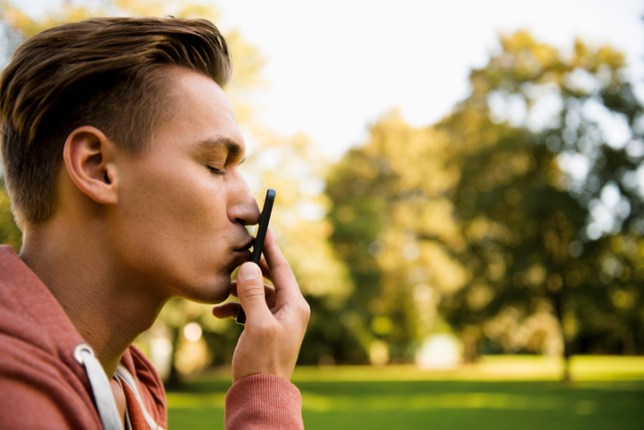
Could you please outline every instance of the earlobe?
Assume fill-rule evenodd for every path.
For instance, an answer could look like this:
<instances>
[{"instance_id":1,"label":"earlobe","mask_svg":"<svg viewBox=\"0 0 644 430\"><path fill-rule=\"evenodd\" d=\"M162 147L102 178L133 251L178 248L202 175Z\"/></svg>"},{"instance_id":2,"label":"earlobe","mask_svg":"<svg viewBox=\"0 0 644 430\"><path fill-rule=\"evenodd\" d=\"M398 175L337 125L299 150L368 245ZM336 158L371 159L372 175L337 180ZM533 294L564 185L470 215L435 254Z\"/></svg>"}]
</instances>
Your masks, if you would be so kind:
<instances>
[{"instance_id":1,"label":"earlobe","mask_svg":"<svg viewBox=\"0 0 644 430\"><path fill-rule=\"evenodd\" d=\"M65 166L69 177L79 190L99 204L115 204L117 200L117 184L116 169L113 163L113 144L104 133L95 127L83 126L72 131L66 139L63 154Z\"/></svg>"}]
</instances>

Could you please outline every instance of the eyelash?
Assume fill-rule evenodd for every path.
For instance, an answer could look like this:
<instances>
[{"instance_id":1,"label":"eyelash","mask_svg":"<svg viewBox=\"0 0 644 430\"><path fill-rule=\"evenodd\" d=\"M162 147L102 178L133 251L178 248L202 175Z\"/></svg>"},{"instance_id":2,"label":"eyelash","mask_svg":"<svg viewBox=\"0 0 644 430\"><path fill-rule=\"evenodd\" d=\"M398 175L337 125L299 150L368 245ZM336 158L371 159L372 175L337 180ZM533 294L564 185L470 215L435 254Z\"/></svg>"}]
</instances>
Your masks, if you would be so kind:
<instances>
[{"instance_id":1,"label":"eyelash","mask_svg":"<svg viewBox=\"0 0 644 430\"><path fill-rule=\"evenodd\" d=\"M218 168L211 166L208 165L206 166L211 173L217 175L224 175L225 173L224 171Z\"/></svg>"}]
</instances>

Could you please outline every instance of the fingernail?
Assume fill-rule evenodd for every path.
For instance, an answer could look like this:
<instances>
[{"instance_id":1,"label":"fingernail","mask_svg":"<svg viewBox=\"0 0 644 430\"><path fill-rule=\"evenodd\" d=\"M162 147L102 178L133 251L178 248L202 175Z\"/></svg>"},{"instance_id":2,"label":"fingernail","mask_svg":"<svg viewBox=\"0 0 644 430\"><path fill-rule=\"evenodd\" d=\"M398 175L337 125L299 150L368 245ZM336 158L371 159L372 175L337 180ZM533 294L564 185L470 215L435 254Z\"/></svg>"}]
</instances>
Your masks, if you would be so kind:
<instances>
[{"instance_id":1,"label":"fingernail","mask_svg":"<svg viewBox=\"0 0 644 430\"><path fill-rule=\"evenodd\" d=\"M245 263L239 268L238 278L244 280L253 280L257 279L261 277L261 272L260 267L253 263Z\"/></svg>"}]
</instances>

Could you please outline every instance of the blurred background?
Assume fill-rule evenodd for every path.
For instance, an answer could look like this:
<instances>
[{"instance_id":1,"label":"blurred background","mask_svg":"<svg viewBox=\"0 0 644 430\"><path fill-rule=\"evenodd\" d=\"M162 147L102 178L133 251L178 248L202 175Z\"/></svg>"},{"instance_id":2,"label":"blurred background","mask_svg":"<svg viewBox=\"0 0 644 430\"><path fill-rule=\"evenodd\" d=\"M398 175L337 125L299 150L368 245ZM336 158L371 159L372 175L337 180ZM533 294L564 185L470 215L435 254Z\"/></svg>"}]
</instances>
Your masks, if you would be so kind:
<instances>
[{"instance_id":1,"label":"blurred background","mask_svg":"<svg viewBox=\"0 0 644 430\"><path fill-rule=\"evenodd\" d=\"M545 360L549 378L573 381L572 358L588 356L640 356L633 368L640 379L630 397L644 401L644 169L644 3L635 0L593 1L478 1L425 2L408 0L299 2L293 1L0 0L0 69L20 42L50 25L95 15L165 15L209 18L224 31L232 51L234 72L228 91L251 152L243 169L260 202L268 185L279 190L272 225L313 310L299 363L319 370L367 365L381 369L414 369L414 375L470 369L496 356L499 369L513 367L503 358L520 356ZM240 326L211 317L210 306L174 300L165 307L157 324L137 342L158 365L171 390L194 376L229 364ZM0 186L0 242L20 247L20 235L13 222L6 193ZM542 370L527 366L533 377ZM615 371L617 361L604 366Z\"/></svg>"}]
</instances>

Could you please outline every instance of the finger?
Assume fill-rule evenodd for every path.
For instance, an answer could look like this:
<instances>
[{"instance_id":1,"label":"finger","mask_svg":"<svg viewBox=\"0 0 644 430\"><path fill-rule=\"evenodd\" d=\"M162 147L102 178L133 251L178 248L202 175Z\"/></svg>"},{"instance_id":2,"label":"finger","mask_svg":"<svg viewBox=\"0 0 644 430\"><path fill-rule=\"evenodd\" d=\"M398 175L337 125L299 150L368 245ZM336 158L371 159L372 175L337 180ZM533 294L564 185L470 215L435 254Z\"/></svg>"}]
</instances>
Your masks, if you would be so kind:
<instances>
[{"instance_id":1,"label":"finger","mask_svg":"<svg viewBox=\"0 0 644 430\"><path fill-rule=\"evenodd\" d=\"M268 279L270 280L271 279L271 275L270 268L263 254L262 255L260 259L259 265L262 271L263 276Z\"/></svg>"},{"instance_id":2,"label":"finger","mask_svg":"<svg viewBox=\"0 0 644 430\"><path fill-rule=\"evenodd\" d=\"M266 300L266 292L262 274L259 266L251 262L246 262L240 267L237 279L237 292L240 303L246 314L247 320L250 322L255 319L271 317L271 312L268 307Z\"/></svg>"},{"instance_id":3,"label":"finger","mask_svg":"<svg viewBox=\"0 0 644 430\"><path fill-rule=\"evenodd\" d=\"M273 286L264 283L265 299L267 304L269 308L275 307L276 295L275 290ZM238 296L237 291L237 285L236 281L231 284L231 295L236 297Z\"/></svg>"},{"instance_id":4,"label":"finger","mask_svg":"<svg viewBox=\"0 0 644 430\"><path fill-rule=\"evenodd\" d=\"M232 318L236 318L241 308L241 304L234 302L228 302L221 305L217 305L211 310L214 316L220 319Z\"/></svg>"},{"instance_id":5,"label":"finger","mask_svg":"<svg viewBox=\"0 0 644 430\"><path fill-rule=\"evenodd\" d=\"M276 302L276 295L274 289L268 285L264 285L266 302L269 309L274 309ZM245 312L241 306L237 310L237 314L235 318L236 322L241 325L244 325L246 321L246 316Z\"/></svg>"},{"instance_id":6,"label":"finger","mask_svg":"<svg viewBox=\"0 0 644 430\"><path fill-rule=\"evenodd\" d=\"M269 309L273 309L275 307L276 303L276 293L274 287L268 286L270 285L265 285L265 297L266 303L269 308Z\"/></svg>"},{"instance_id":7,"label":"finger","mask_svg":"<svg viewBox=\"0 0 644 430\"><path fill-rule=\"evenodd\" d=\"M236 318L241 307L238 302L228 302L223 304L213 307L212 314L218 318L224 318L231 317ZM276 301L276 295L273 287L265 284L264 286L266 303L269 308L274 308ZM235 280L231 284L231 289L230 291L231 295L237 297L237 284Z\"/></svg>"},{"instance_id":8,"label":"finger","mask_svg":"<svg viewBox=\"0 0 644 430\"><path fill-rule=\"evenodd\" d=\"M234 281L232 283L231 281L230 294L231 296L237 297L237 283L238 282Z\"/></svg>"},{"instance_id":9,"label":"finger","mask_svg":"<svg viewBox=\"0 0 644 430\"><path fill-rule=\"evenodd\" d=\"M271 275L276 294L274 310L281 313L279 319L284 321L288 320L290 325L294 323L293 327L298 326L304 331L310 316L310 307L306 301L300 289L297 281L286 259L277 245L275 238L270 228L266 238L264 253L271 272ZM280 312L283 308L284 312Z\"/></svg>"},{"instance_id":10,"label":"finger","mask_svg":"<svg viewBox=\"0 0 644 430\"><path fill-rule=\"evenodd\" d=\"M263 277L270 281L270 270L267 263L265 259L262 254L262 256L259 263L258 263L261 269ZM231 294L235 296L237 296L236 291L236 281L231 282ZM238 270L237 268L237 272L235 272L233 276L236 278L238 275Z\"/></svg>"},{"instance_id":11,"label":"finger","mask_svg":"<svg viewBox=\"0 0 644 430\"><path fill-rule=\"evenodd\" d=\"M268 284L264 284L265 293L267 305L270 307L274 306L275 302L275 290L273 286ZM237 282L235 281L231 283L230 294L236 298L238 296L237 291Z\"/></svg>"},{"instance_id":12,"label":"finger","mask_svg":"<svg viewBox=\"0 0 644 430\"><path fill-rule=\"evenodd\" d=\"M274 235L269 227L267 234L265 243L264 254L269 267L272 280L278 295L291 296L302 296L297 282L289 264L276 243Z\"/></svg>"}]
</instances>

